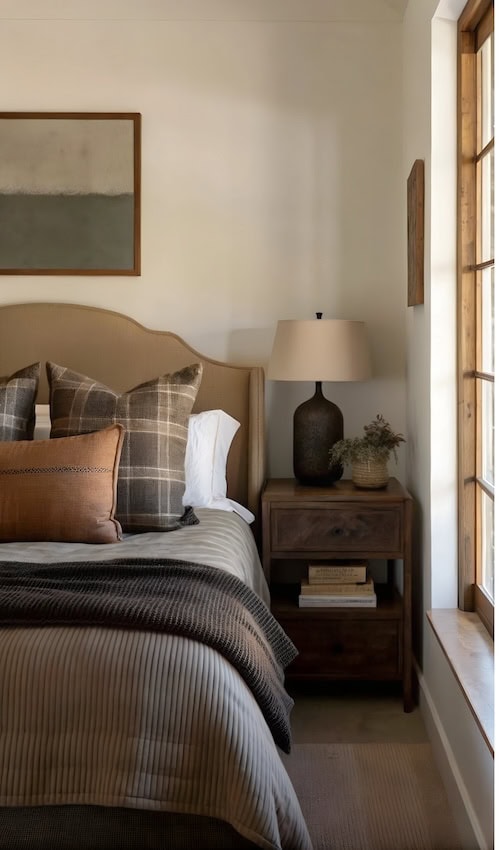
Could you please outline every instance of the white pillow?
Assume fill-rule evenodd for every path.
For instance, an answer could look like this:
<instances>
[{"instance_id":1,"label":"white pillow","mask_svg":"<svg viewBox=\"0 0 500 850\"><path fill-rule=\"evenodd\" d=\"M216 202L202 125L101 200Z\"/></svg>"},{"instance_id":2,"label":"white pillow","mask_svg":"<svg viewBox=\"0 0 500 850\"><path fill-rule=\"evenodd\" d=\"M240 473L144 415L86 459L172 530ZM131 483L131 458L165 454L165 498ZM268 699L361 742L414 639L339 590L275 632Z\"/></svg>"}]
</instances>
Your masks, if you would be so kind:
<instances>
[{"instance_id":1,"label":"white pillow","mask_svg":"<svg viewBox=\"0 0 500 850\"><path fill-rule=\"evenodd\" d=\"M211 508L237 512L247 523L253 522L255 518L251 512L237 502L227 498L226 464L232 441L240 425L238 421L222 410L212 410L190 415L189 419L185 466L186 487L183 502L184 506ZM36 404L34 439L49 439L51 426L49 405Z\"/></svg>"},{"instance_id":2,"label":"white pillow","mask_svg":"<svg viewBox=\"0 0 500 850\"><path fill-rule=\"evenodd\" d=\"M226 464L229 451L234 437L241 424L223 410L210 410L189 416L187 446L185 460L186 487L183 499L184 506L192 506L195 510L200 507L221 509L238 513L246 522L251 523L255 518L253 514L240 504L227 498Z\"/></svg>"},{"instance_id":3,"label":"white pillow","mask_svg":"<svg viewBox=\"0 0 500 850\"><path fill-rule=\"evenodd\" d=\"M49 404L36 404L35 409L36 419L35 417L34 439L39 440L49 439L50 437L51 424L50 415L50 408Z\"/></svg>"}]
</instances>

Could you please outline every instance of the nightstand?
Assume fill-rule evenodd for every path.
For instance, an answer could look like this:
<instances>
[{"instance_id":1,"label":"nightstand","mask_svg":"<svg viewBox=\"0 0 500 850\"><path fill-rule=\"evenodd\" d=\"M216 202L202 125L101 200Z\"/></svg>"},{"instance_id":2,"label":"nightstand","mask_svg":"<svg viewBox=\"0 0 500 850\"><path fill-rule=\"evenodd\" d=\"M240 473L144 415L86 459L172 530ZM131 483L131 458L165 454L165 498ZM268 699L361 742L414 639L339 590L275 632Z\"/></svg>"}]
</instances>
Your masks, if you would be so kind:
<instances>
[{"instance_id":1,"label":"nightstand","mask_svg":"<svg viewBox=\"0 0 500 850\"><path fill-rule=\"evenodd\" d=\"M413 707L411 664L412 660L411 633L411 545L413 504L411 496L395 478L391 478L386 488L378 490L357 489L350 480L340 480L330 487L311 487L300 485L293 479L272 479L267 482L262 495L262 555L264 571L271 585L272 611L300 652L287 671L287 678L307 680L399 680L402 684L404 711L411 711ZM281 562L301 561L304 576L309 561L343 561L347 559L381 559L387 561L387 583L376 585L377 608L298 608L298 582L275 584L272 570ZM403 559L402 592L398 591L394 567L394 559Z\"/></svg>"}]
</instances>

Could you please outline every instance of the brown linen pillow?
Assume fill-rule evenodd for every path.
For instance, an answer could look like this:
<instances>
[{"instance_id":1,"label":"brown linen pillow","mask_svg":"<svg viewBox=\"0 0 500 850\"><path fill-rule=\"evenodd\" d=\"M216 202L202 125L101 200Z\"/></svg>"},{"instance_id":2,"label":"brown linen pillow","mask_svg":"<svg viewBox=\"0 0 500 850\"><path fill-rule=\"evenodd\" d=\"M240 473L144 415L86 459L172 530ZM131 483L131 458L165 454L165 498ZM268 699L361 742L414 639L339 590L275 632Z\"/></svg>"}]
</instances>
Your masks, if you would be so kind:
<instances>
[{"instance_id":1,"label":"brown linen pillow","mask_svg":"<svg viewBox=\"0 0 500 850\"><path fill-rule=\"evenodd\" d=\"M0 541L69 541L89 543L115 543L121 539L121 528L115 517L118 466L124 438L124 428L116 424L96 433L57 440L21 441L0 443Z\"/></svg>"},{"instance_id":2,"label":"brown linen pillow","mask_svg":"<svg viewBox=\"0 0 500 850\"><path fill-rule=\"evenodd\" d=\"M0 377L0 441L31 440L33 436L35 421L35 403L38 387L40 368L40 363L34 363L8 376Z\"/></svg>"},{"instance_id":3,"label":"brown linen pillow","mask_svg":"<svg viewBox=\"0 0 500 850\"><path fill-rule=\"evenodd\" d=\"M170 531L197 520L188 514L184 520L182 499L185 489L185 476L184 463L187 443L188 421L202 378L202 364L194 364L174 373L166 374L137 386L122 395L86 376L49 362L46 367L50 391L51 438L91 432L100 429L113 422L120 422L126 430L118 477L117 518L125 531Z\"/></svg>"}]
</instances>

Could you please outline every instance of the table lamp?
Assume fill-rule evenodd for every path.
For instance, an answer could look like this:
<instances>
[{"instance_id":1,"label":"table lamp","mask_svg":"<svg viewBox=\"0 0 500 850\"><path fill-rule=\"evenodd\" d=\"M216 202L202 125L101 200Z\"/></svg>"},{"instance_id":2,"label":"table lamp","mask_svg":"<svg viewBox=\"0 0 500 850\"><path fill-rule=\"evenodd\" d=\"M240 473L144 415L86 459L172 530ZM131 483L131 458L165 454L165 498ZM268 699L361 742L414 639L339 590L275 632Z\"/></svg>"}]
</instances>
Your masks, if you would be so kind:
<instances>
[{"instance_id":1,"label":"table lamp","mask_svg":"<svg viewBox=\"0 0 500 850\"><path fill-rule=\"evenodd\" d=\"M330 450L333 444L343 438L343 416L338 406L324 397L322 390L322 381L365 381L371 376L371 364L365 322L346 320L322 320L322 313L316 313L317 320L278 320L271 356L267 370L267 376L270 380L315 382L316 388L314 395L295 410L293 422L293 464L294 474L299 483L311 486L326 486L341 478L343 471L342 466L330 467Z\"/></svg>"}]
</instances>

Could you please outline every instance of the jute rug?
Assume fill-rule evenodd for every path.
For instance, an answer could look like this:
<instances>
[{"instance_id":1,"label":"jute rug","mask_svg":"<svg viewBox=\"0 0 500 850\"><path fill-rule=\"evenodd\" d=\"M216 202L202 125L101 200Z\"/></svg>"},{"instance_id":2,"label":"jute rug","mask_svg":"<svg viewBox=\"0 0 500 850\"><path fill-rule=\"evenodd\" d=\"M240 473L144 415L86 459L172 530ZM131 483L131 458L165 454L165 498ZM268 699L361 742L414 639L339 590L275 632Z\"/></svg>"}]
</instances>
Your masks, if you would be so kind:
<instances>
[{"instance_id":1,"label":"jute rug","mask_svg":"<svg viewBox=\"0 0 500 850\"><path fill-rule=\"evenodd\" d=\"M315 850L462 850L444 788L434 763L430 744L365 743L361 744L301 744L292 746L292 754L281 756L296 790Z\"/></svg>"}]
</instances>

